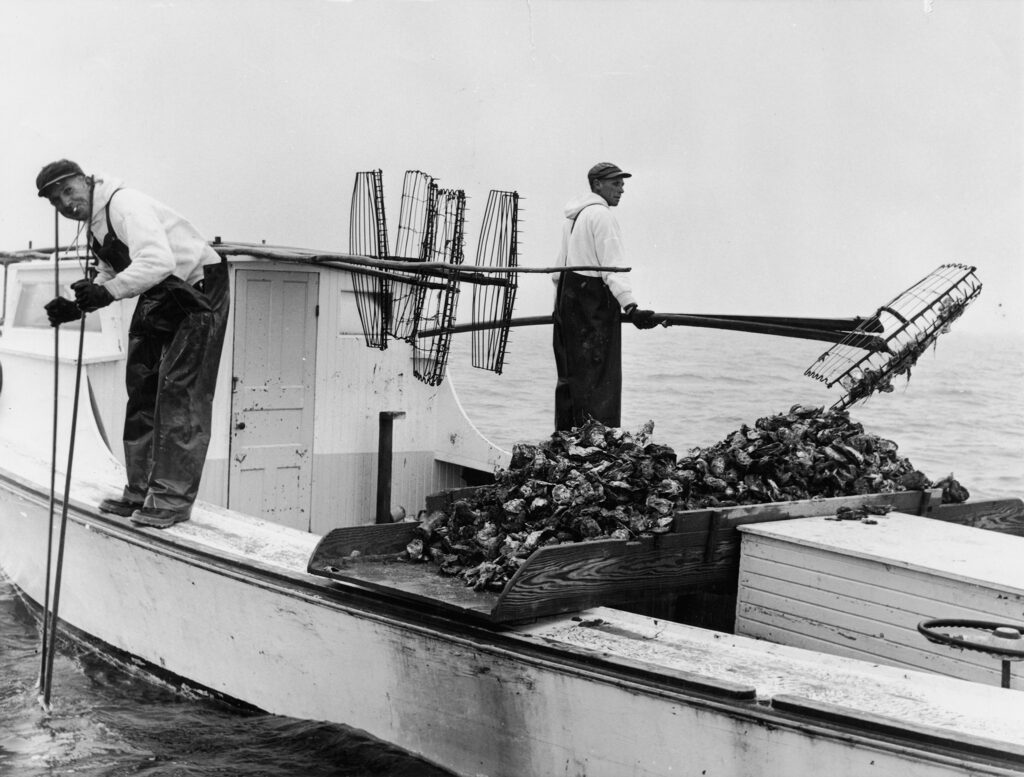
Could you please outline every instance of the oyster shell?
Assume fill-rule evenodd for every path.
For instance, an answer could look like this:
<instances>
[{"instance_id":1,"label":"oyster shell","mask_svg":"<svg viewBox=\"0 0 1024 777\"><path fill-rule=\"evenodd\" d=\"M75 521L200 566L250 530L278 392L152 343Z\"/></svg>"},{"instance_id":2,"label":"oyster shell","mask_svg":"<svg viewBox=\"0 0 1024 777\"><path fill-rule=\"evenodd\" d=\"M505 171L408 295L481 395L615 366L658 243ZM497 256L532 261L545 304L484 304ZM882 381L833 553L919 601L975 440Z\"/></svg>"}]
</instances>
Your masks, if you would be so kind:
<instances>
[{"instance_id":1,"label":"oyster shell","mask_svg":"<svg viewBox=\"0 0 1024 777\"><path fill-rule=\"evenodd\" d=\"M942 487L944 502L965 501L970 494L951 475L935 484L898 453L897 443L865 432L862 425L850 419L847 411L795 405L788 412L764 417L725 436L721 442L706 448L693 448L680 458L671 447L650 442L653 421L633 433L591 421L574 430L557 432L540 444L520 443L514 445L509 467L495 472L495 485L478 488L472 498L456 501L449 513L435 512L422 522L405 555L409 561L434 561L442 574L457 576L476 590L501 590L529 555L545 545L610 538L631 540L671 530L676 511L714 507ZM874 522L873 511L842 511L842 518Z\"/></svg>"}]
</instances>

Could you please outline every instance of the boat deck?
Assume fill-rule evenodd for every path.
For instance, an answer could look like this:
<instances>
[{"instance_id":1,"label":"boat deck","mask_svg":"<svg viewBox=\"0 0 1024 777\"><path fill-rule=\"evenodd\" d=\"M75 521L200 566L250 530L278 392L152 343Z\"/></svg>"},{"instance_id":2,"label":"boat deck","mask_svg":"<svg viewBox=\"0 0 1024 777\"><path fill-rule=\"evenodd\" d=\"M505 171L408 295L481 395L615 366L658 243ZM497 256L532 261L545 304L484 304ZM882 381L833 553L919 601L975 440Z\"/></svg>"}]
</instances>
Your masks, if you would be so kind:
<instances>
[{"instance_id":1,"label":"boat deck","mask_svg":"<svg viewBox=\"0 0 1024 777\"><path fill-rule=\"evenodd\" d=\"M175 538L207 551L269 566L293 573L305 573L309 557L321 538L317 535L283 526L197 500L190 520L163 530L131 525L129 519L110 515L104 517L140 532ZM94 512L101 499L120 495L123 484L124 471L113 457L108 455L81 456L74 462L70 498L70 505L85 512ZM0 441L0 476L32 483L49 483L50 462L24 454ZM61 464L57 469L58 499L63 495L65 473ZM8 467L7 462L16 463L16 469Z\"/></svg>"},{"instance_id":2,"label":"boat deck","mask_svg":"<svg viewBox=\"0 0 1024 777\"><path fill-rule=\"evenodd\" d=\"M650 666L652 670L670 669L755 688L758 702L809 712L826 709L859 719L878 718L888 720L894 727L924 730L936 738L963 741L965 736L988 742L1000 749L1018 750L1024 759L1024 692L876 664L678 624L599 606L571 616L561 616L516 629L517 633L532 640Z\"/></svg>"}]
</instances>

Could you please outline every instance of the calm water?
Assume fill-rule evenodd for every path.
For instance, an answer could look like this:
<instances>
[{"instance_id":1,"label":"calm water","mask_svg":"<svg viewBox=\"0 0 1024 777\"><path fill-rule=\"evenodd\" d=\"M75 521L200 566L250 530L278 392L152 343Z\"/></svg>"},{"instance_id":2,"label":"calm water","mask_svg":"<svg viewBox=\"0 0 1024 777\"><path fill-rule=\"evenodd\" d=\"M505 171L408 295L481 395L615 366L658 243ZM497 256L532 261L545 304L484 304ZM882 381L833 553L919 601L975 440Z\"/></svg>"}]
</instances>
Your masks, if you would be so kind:
<instances>
[{"instance_id":1,"label":"calm water","mask_svg":"<svg viewBox=\"0 0 1024 777\"><path fill-rule=\"evenodd\" d=\"M901 454L935 481L952 472L971 492L973 499L1024 497L1024 336L962 334L954 329L918 360L909 381L899 377L893 393L877 395L849 410L852 418L862 423L867 431L897 442ZM744 424L788 409L795 404L829 406L840 398L840 392L802 375L829 344L706 329L660 328L643 332L625 327L622 425L633 430L654 419L656 440L682 453L692 447L717 443ZM469 339L456 341L449 366L464 409L484 435L504 448L519 440L540 439L550 434L553 417L554 368L550 356L550 328L534 327L511 331L506 368L501 376L471 367Z\"/></svg>"},{"instance_id":2,"label":"calm water","mask_svg":"<svg viewBox=\"0 0 1024 777\"><path fill-rule=\"evenodd\" d=\"M44 713L37 701L36 679L39 671L38 629L8 582L0 576L0 775L7 777L50 777L56 775L79 775L85 777L296 777L445 777L450 774L338 726L259 714L248 714L207 699L189 699L165 687L115 667L96 656L75 648L60 651L55 660L51 712Z\"/></svg>"},{"instance_id":3,"label":"calm water","mask_svg":"<svg viewBox=\"0 0 1024 777\"><path fill-rule=\"evenodd\" d=\"M261 714L248 714L207 699L189 699L165 687L115 667L79 648L59 651L55 660L51 712L44 713L37 701L36 679L39 671L38 634L35 621L4 578L0 577L0 775L7 777L49 777L57 774L90 777L296 777L445 777L450 774L340 727Z\"/></svg>"},{"instance_id":4,"label":"calm water","mask_svg":"<svg viewBox=\"0 0 1024 777\"><path fill-rule=\"evenodd\" d=\"M36 702L35 681L39 665L37 628L6 582L0 579L0 775L14 777L54 775L178 777L251 777L410 775L442 775L436 769L337 727L264 715L243 714L207 700L189 700L85 653L59 655L55 667L53 712L44 715ZM909 383L901 382L893 394L878 396L850 412L868 431L897 441L901 453L934 480L952 472L978 499L1024 496L1024 341L1018 338L966 335L955 331L939 340L938 349L922 357ZM680 451L717 442L742 425L797 404L830 404L839 396L802 374L825 348L816 343L708 330L661 329L644 332L626 328L623 425L633 429L653 418L656 439ZM550 329L534 328L513 331L506 371L500 376L470 367L469 339L457 339L451 358L452 379L468 414L487 437L506 448L518 440L538 440L548 435L552 416L553 369L549 354Z\"/></svg>"}]
</instances>

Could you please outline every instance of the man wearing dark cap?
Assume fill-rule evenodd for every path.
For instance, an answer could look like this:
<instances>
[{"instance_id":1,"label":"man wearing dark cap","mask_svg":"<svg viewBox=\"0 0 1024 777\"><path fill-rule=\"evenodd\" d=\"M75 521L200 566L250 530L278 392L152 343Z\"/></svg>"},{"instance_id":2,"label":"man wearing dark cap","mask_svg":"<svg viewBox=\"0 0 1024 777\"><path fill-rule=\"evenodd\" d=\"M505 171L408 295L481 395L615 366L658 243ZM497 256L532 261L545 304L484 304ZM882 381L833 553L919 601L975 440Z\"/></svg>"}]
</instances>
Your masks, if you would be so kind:
<instances>
[{"instance_id":1,"label":"man wearing dark cap","mask_svg":"<svg viewBox=\"0 0 1024 777\"><path fill-rule=\"evenodd\" d=\"M621 390L621 322L624 317L638 328L645 329L655 325L652 310L640 310L624 273L581 270L559 273L554 313L553 346L558 377L555 394L555 430L569 430L592 418L608 426L620 426ZM610 209L618 205L624 190L624 179L632 176L611 163L603 162L593 166L587 174L591 192L567 203L558 265L570 267L596 266L613 267L626 265L620 229Z\"/></svg>"},{"instance_id":2,"label":"man wearing dark cap","mask_svg":"<svg viewBox=\"0 0 1024 777\"><path fill-rule=\"evenodd\" d=\"M164 528L188 519L197 493L209 443L213 397L229 307L228 266L186 219L156 200L109 177L90 177L73 161L61 160L46 165L35 179L39 196L47 199L66 218L89 223L90 247L97 258L97 276L72 283L75 302L59 296L45 306L52 326L75 320L121 299L138 298L129 330L126 364L127 407L123 439L127 480L121 496L102 500L100 510L131 518L135 524Z\"/></svg>"}]
</instances>

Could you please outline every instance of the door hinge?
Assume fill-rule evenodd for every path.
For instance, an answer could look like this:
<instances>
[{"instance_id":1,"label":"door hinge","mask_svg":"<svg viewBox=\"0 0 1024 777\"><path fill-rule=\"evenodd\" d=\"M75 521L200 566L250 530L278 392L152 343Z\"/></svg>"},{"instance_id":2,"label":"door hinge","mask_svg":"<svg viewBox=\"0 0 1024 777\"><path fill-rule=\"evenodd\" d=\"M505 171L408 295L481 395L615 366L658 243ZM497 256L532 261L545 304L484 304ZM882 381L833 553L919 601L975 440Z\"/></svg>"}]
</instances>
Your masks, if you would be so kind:
<instances>
[{"instance_id":1,"label":"door hinge","mask_svg":"<svg viewBox=\"0 0 1024 777\"><path fill-rule=\"evenodd\" d=\"M315 314L314 312L315 317L319 317L320 312L320 308L319 304L316 304L315 307Z\"/></svg>"}]
</instances>

